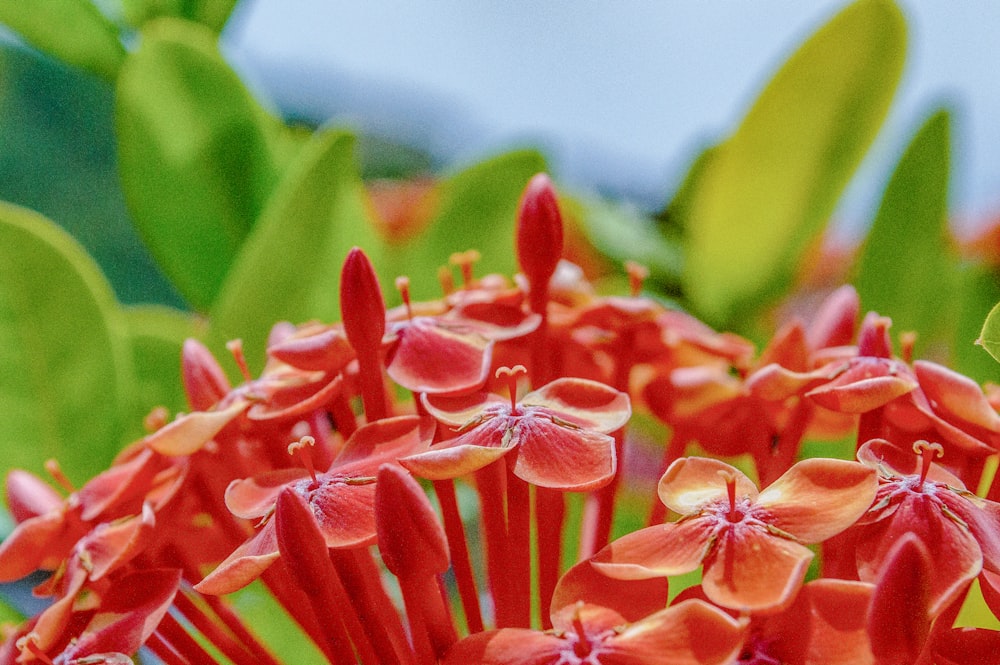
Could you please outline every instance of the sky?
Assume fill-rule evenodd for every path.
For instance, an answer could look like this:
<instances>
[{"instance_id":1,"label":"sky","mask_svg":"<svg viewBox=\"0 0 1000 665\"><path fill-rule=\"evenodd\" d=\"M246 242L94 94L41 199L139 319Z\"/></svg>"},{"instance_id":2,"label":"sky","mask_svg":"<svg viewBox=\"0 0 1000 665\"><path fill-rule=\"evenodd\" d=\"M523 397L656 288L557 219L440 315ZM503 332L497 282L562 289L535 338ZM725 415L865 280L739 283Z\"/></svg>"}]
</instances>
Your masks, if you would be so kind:
<instances>
[{"instance_id":1,"label":"sky","mask_svg":"<svg viewBox=\"0 0 1000 665\"><path fill-rule=\"evenodd\" d=\"M422 147L447 165L469 163L514 146L537 145L549 156L556 180L571 187L629 197L642 205L657 206L666 201L699 148L730 133L774 71L802 41L847 3L842 0L777 1L581 0L437 0L419 3L391 0L351 3L328 0L245 0L224 34L226 54L259 94L285 113L312 119L338 121ZM898 0L909 29L907 63L888 121L844 198L838 214L848 229L871 219L886 179L914 132L933 111L944 105L953 112L952 214L960 225L1000 215L1000 86L995 84L999 58L1000 3L983 0Z\"/></svg>"}]
</instances>

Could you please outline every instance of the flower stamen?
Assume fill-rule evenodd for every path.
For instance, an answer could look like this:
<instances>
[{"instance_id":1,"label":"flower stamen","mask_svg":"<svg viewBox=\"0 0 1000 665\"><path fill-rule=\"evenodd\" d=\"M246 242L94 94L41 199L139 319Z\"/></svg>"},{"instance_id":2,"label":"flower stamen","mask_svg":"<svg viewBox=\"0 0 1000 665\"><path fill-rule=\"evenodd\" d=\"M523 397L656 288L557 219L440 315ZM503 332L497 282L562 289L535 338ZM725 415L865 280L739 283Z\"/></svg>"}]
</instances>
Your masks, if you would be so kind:
<instances>
[{"instance_id":1,"label":"flower stamen","mask_svg":"<svg viewBox=\"0 0 1000 665\"><path fill-rule=\"evenodd\" d=\"M314 485L318 485L318 480L310 451L307 448L315 445L315 438L309 435L304 435L299 440L288 445L287 450L289 455L297 455L302 463L309 473Z\"/></svg>"},{"instance_id":2,"label":"flower stamen","mask_svg":"<svg viewBox=\"0 0 1000 665\"><path fill-rule=\"evenodd\" d=\"M744 516L743 512L738 509L736 503L736 475L730 471L726 470L719 470L718 475L723 478L726 484L729 506L729 511L726 516L730 522L739 522L743 520Z\"/></svg>"},{"instance_id":3,"label":"flower stamen","mask_svg":"<svg viewBox=\"0 0 1000 665\"><path fill-rule=\"evenodd\" d=\"M629 260L624 263L624 268L629 278L630 290L631 297L637 297L640 295L644 281L649 277L649 271L647 267L634 261Z\"/></svg>"},{"instance_id":4,"label":"flower stamen","mask_svg":"<svg viewBox=\"0 0 1000 665\"><path fill-rule=\"evenodd\" d=\"M72 494L77 490L72 483L62 470L61 467L56 459L49 459L44 462L44 467L60 487L62 487L67 493Z\"/></svg>"},{"instance_id":5,"label":"flower stamen","mask_svg":"<svg viewBox=\"0 0 1000 665\"><path fill-rule=\"evenodd\" d=\"M226 342L226 347L232 355L243 377L246 382L251 382L253 378L249 370L248 364L245 356L241 339L234 339Z\"/></svg>"},{"instance_id":6,"label":"flower stamen","mask_svg":"<svg viewBox=\"0 0 1000 665\"><path fill-rule=\"evenodd\" d=\"M505 378L509 392L511 407L511 413L517 414L517 382L519 377L527 374L527 369L522 365L516 365L513 367L501 367L496 370L495 377L497 379Z\"/></svg>"},{"instance_id":7,"label":"flower stamen","mask_svg":"<svg viewBox=\"0 0 1000 665\"><path fill-rule=\"evenodd\" d=\"M459 267L461 274L464 288L472 288L474 280L474 274L473 270L475 263L479 261L481 257L481 253L473 248L464 252L458 252L454 253L450 256L449 261L452 265Z\"/></svg>"},{"instance_id":8,"label":"flower stamen","mask_svg":"<svg viewBox=\"0 0 1000 665\"><path fill-rule=\"evenodd\" d=\"M931 464L934 458L941 458L944 454L944 450L942 445L938 443L930 443L923 440L919 440L913 443L912 449L917 455L921 457L921 471L919 479L921 487L922 486L929 472ZM933 454L927 454L930 450Z\"/></svg>"},{"instance_id":9,"label":"flower stamen","mask_svg":"<svg viewBox=\"0 0 1000 665\"><path fill-rule=\"evenodd\" d=\"M404 276L398 276L395 280L395 285L400 294L406 309L408 321L412 321L413 317L410 293L410 281L408 277Z\"/></svg>"}]
</instances>

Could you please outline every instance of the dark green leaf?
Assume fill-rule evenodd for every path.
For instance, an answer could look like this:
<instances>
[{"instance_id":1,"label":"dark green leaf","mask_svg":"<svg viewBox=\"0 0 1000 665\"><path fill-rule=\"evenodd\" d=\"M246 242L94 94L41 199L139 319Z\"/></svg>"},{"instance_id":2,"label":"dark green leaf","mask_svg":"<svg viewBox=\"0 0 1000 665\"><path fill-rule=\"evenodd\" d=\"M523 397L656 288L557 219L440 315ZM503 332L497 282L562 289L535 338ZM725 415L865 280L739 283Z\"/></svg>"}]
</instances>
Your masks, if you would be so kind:
<instances>
[{"instance_id":1,"label":"dark green leaf","mask_svg":"<svg viewBox=\"0 0 1000 665\"><path fill-rule=\"evenodd\" d=\"M138 229L160 265L195 309L205 311L210 307L239 249L277 181L278 169L272 150L274 129L266 121L266 115L218 52L215 34L203 26L179 20L163 19L154 22L142 33L140 47L125 61L118 84L117 115L120 166L124 191Z\"/></svg>"},{"instance_id":2,"label":"dark green leaf","mask_svg":"<svg viewBox=\"0 0 1000 665\"><path fill-rule=\"evenodd\" d=\"M900 77L904 58L905 26L901 12L891 0L859 0L846 8L810 38L775 75L734 134L716 149L702 171L683 223L687 250L684 269L684 289L697 311L715 325L729 325L752 307L782 294L790 282L803 251L821 231L846 184L868 148L884 118Z\"/></svg>"},{"instance_id":3,"label":"dark green leaf","mask_svg":"<svg viewBox=\"0 0 1000 665\"><path fill-rule=\"evenodd\" d=\"M69 477L79 483L105 468L122 442L124 406L132 388L131 365L122 324L111 290L94 263L70 237L36 212L0 203L0 346L0 443L5 467L19 466L40 472L45 459L57 457Z\"/></svg>"},{"instance_id":4,"label":"dark green leaf","mask_svg":"<svg viewBox=\"0 0 1000 665\"><path fill-rule=\"evenodd\" d=\"M368 216L353 157L354 137L347 133L329 130L317 134L302 150L296 163L290 168L237 259L212 312L210 337L216 350L228 338L241 338L250 361L262 359L268 331L273 323L283 320L299 323L310 319L339 320L339 278L342 262L353 245L364 247L378 268L381 247Z\"/></svg>"},{"instance_id":5,"label":"dark green leaf","mask_svg":"<svg viewBox=\"0 0 1000 665\"><path fill-rule=\"evenodd\" d=\"M109 20L88 0L0 0L0 22L10 27L34 47L73 66L82 68L106 79L114 80L125 57L126 52L120 40L117 27Z\"/></svg>"},{"instance_id":6,"label":"dark green leaf","mask_svg":"<svg viewBox=\"0 0 1000 665\"><path fill-rule=\"evenodd\" d=\"M482 257L476 268L478 274L495 273L510 275L517 271L514 241L517 207L526 184L532 176L546 169L544 158L534 150L522 150L507 153L476 164L448 178L441 186L439 210L424 233L406 246L396 259L397 272L391 278L403 273L411 278L414 299L433 298L441 296L437 276L438 267L447 265L451 254L472 249L478 250ZM376 263L381 277L386 278L380 266Z\"/></svg>"},{"instance_id":7,"label":"dark green leaf","mask_svg":"<svg viewBox=\"0 0 1000 665\"><path fill-rule=\"evenodd\" d=\"M863 310L877 311L892 318L896 331L910 330L920 332L918 342L923 344L936 338L953 318L945 315L955 303L955 261L948 247L947 209L950 147L949 114L940 110L926 121L912 140L891 177L857 263L855 284L860 296Z\"/></svg>"},{"instance_id":8,"label":"dark green leaf","mask_svg":"<svg viewBox=\"0 0 1000 665\"><path fill-rule=\"evenodd\" d=\"M124 309L124 316L135 370L136 390L132 397L131 417L126 423L127 433L135 439L143 434L142 425L143 418L156 406L166 406L172 415L188 408L181 380L181 350L185 339L198 336L200 331L195 319L190 315L167 307L157 306L137 306Z\"/></svg>"}]
</instances>

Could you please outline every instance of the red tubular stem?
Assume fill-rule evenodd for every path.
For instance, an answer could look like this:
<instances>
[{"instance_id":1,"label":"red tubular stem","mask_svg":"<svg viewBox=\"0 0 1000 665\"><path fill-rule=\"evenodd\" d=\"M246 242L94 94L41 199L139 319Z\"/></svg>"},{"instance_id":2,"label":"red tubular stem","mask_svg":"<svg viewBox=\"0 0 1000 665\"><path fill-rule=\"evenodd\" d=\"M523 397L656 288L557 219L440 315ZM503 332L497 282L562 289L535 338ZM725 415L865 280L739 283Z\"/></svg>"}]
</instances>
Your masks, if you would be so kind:
<instances>
[{"instance_id":1,"label":"red tubular stem","mask_svg":"<svg viewBox=\"0 0 1000 665\"><path fill-rule=\"evenodd\" d=\"M236 665L256 665L263 661L252 652L223 627L214 621L185 592L178 592L174 599L174 605L181 614L217 648Z\"/></svg>"},{"instance_id":2,"label":"red tubular stem","mask_svg":"<svg viewBox=\"0 0 1000 665\"><path fill-rule=\"evenodd\" d=\"M336 427L346 441L357 428L357 420L355 415L344 392L342 390L334 399L330 407L330 412Z\"/></svg>"},{"instance_id":3,"label":"red tubular stem","mask_svg":"<svg viewBox=\"0 0 1000 665\"><path fill-rule=\"evenodd\" d=\"M179 655L177 651L167 642L160 636L159 632L154 632L147 640L144 646L150 649L152 653L166 665L188 665L187 661Z\"/></svg>"},{"instance_id":4,"label":"red tubular stem","mask_svg":"<svg viewBox=\"0 0 1000 665\"><path fill-rule=\"evenodd\" d=\"M415 665L414 655L406 638L399 615L381 584L380 572L367 549L351 550L330 550L330 556L356 611L364 631L375 650L379 662L383 665Z\"/></svg>"},{"instance_id":5,"label":"red tubular stem","mask_svg":"<svg viewBox=\"0 0 1000 665\"><path fill-rule=\"evenodd\" d=\"M218 665L217 661L180 625L174 617L167 613L163 617L157 629L161 636L173 649L183 659L192 665Z\"/></svg>"},{"instance_id":6,"label":"red tubular stem","mask_svg":"<svg viewBox=\"0 0 1000 665\"><path fill-rule=\"evenodd\" d=\"M765 487L771 484L794 464L807 428L812 419L814 408L807 400L801 400L794 409L788 422L779 437L771 456L759 471L760 487Z\"/></svg>"},{"instance_id":7,"label":"red tubular stem","mask_svg":"<svg viewBox=\"0 0 1000 665\"><path fill-rule=\"evenodd\" d=\"M561 572L562 546L562 534L566 511L564 494L557 490L535 487L535 522L537 538L539 608L541 615L541 624L544 629L552 628L548 609Z\"/></svg>"},{"instance_id":8,"label":"red tubular stem","mask_svg":"<svg viewBox=\"0 0 1000 665\"><path fill-rule=\"evenodd\" d=\"M508 586L511 596L511 618L514 622L513 626L527 628L531 627L531 523L530 515L531 507L529 485L518 477L508 468L507 477L508 540L509 544L508 579Z\"/></svg>"},{"instance_id":9,"label":"red tubular stem","mask_svg":"<svg viewBox=\"0 0 1000 665\"><path fill-rule=\"evenodd\" d=\"M467 629L471 633L480 632L484 629L475 578L472 567L464 528L459 511L453 480L440 480L433 483L441 508L445 533L448 541L451 563L466 620Z\"/></svg>"},{"instance_id":10,"label":"red tubular stem","mask_svg":"<svg viewBox=\"0 0 1000 665\"><path fill-rule=\"evenodd\" d=\"M363 355L359 354L358 358L359 366L359 383L367 422L374 422L385 418L389 415L386 403L386 395L381 361L377 354L369 354Z\"/></svg>"},{"instance_id":11,"label":"red tubular stem","mask_svg":"<svg viewBox=\"0 0 1000 665\"><path fill-rule=\"evenodd\" d=\"M491 594L494 606L494 623L496 627L507 627L515 625L510 613L510 589L508 585L508 556L507 527L505 507L506 461L501 459L475 472L476 487L480 500L480 510L486 553L486 566Z\"/></svg>"}]
</instances>

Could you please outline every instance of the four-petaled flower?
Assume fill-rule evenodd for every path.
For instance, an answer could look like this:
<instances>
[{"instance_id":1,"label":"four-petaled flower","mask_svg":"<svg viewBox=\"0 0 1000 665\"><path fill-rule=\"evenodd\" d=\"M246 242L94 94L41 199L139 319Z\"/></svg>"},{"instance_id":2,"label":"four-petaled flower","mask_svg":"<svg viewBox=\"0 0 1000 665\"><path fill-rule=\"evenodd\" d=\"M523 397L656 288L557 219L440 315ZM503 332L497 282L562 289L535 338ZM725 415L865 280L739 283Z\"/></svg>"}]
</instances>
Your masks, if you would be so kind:
<instances>
[{"instance_id":1,"label":"four-petaled flower","mask_svg":"<svg viewBox=\"0 0 1000 665\"><path fill-rule=\"evenodd\" d=\"M848 528L870 507L878 485L873 471L858 463L831 459L810 459L799 462L762 492L739 470L715 459L691 457L675 461L660 480L658 491L661 501L682 517L677 521L638 530L613 542L595 556L594 564L609 576L626 579L684 574L704 565L703 587L708 598L722 607L748 611L776 609L791 601L800 587L813 554L805 545L818 543Z\"/></svg>"},{"instance_id":2,"label":"four-petaled flower","mask_svg":"<svg viewBox=\"0 0 1000 665\"><path fill-rule=\"evenodd\" d=\"M506 400L492 393L479 393L464 397L446 398L425 395L423 402L429 413L442 423L457 428L460 434L423 452L400 459L402 465L416 475L433 480L454 478L476 471L505 456L514 474L528 483L542 487L580 491L595 489L609 482L616 470L614 439L608 435L623 426L631 415L630 401L626 394L594 381L571 378L558 379L516 400L516 378L525 368L518 366L512 370L498 369L498 377L506 370L511 383L511 398Z\"/></svg>"}]
</instances>

